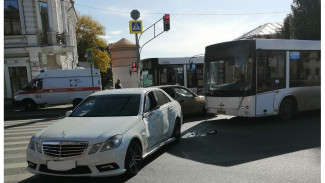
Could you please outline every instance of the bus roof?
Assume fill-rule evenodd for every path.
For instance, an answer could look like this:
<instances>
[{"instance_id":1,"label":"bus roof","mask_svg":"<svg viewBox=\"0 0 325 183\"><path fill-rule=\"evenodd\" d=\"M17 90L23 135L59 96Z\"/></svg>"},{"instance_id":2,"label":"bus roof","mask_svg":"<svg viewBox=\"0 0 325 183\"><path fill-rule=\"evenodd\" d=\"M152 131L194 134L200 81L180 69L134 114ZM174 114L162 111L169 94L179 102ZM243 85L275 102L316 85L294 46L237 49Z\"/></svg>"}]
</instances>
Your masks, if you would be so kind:
<instances>
[{"instance_id":1,"label":"bus roof","mask_svg":"<svg viewBox=\"0 0 325 183\"><path fill-rule=\"evenodd\" d=\"M213 49L216 47L225 47L230 46L233 44L247 44L250 42L255 42L256 48L256 49L273 50L294 50L292 51L298 50L296 51L303 50L320 50L321 44L322 43L318 40L296 40L276 39L262 39L256 38L258 39L244 40L240 40L225 42L215 44L207 46L206 49Z\"/></svg>"}]
</instances>

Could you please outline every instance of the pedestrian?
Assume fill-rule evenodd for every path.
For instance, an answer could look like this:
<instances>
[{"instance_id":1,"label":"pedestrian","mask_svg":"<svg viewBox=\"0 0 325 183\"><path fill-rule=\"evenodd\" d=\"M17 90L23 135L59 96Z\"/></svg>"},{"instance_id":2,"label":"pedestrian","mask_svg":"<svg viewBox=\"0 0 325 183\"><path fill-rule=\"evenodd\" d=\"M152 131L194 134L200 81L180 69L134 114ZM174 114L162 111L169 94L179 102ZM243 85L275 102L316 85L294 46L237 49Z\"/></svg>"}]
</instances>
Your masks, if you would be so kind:
<instances>
[{"instance_id":1,"label":"pedestrian","mask_svg":"<svg viewBox=\"0 0 325 183\"><path fill-rule=\"evenodd\" d=\"M122 87L121 83L120 85L120 80L118 78L117 81L115 84L115 89L121 89Z\"/></svg>"}]
</instances>

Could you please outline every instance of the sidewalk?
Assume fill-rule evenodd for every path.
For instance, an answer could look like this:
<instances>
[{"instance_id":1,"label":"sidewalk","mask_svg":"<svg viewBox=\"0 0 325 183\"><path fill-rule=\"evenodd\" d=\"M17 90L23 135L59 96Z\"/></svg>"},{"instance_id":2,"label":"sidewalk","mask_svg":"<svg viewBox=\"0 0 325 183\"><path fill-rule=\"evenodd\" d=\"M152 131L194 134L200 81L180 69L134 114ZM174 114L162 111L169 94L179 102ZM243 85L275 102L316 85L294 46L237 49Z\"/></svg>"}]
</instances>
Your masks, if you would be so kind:
<instances>
[{"instance_id":1,"label":"sidewalk","mask_svg":"<svg viewBox=\"0 0 325 183\"><path fill-rule=\"evenodd\" d=\"M65 112L69 110L72 110L72 104L62 105L47 105L43 108L38 108L34 111L27 111L22 107L15 107L12 105L10 100L4 100L4 120L7 121L11 120L28 119L47 118L65 117Z\"/></svg>"}]
</instances>

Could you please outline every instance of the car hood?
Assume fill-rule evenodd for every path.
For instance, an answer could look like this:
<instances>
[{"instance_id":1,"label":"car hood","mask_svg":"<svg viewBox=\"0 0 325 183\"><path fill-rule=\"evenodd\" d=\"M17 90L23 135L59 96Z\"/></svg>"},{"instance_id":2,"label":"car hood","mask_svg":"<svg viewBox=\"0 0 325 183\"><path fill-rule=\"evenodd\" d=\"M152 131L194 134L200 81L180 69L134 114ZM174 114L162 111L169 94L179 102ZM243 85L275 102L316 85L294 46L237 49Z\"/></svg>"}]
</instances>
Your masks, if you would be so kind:
<instances>
[{"instance_id":1,"label":"car hood","mask_svg":"<svg viewBox=\"0 0 325 183\"><path fill-rule=\"evenodd\" d=\"M49 126L37 134L36 133L36 138L40 141L65 140L70 141L87 141L91 144L106 141L110 137L119 134L123 134L140 121L141 118L138 116L133 116L129 117L67 117L63 119L56 123Z\"/></svg>"}]
</instances>

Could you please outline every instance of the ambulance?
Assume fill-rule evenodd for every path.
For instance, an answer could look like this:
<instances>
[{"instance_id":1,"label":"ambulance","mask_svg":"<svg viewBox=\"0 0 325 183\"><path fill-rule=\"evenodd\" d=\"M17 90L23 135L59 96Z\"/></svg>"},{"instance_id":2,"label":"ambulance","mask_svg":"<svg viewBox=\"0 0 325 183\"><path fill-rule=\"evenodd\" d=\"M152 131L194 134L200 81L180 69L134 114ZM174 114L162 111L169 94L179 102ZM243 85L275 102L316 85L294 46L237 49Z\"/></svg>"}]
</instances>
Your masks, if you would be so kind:
<instances>
[{"instance_id":1,"label":"ambulance","mask_svg":"<svg viewBox=\"0 0 325 183\"><path fill-rule=\"evenodd\" d=\"M42 72L37 76L25 87L14 94L13 103L16 106L24 106L26 110L35 110L39 106L43 106L46 104L56 105L63 104L70 104L72 103L74 107L78 105L81 101L94 92L102 90L101 84L100 69L93 69L93 78L91 74L91 69L77 69L75 70L50 70Z\"/></svg>"}]
</instances>

